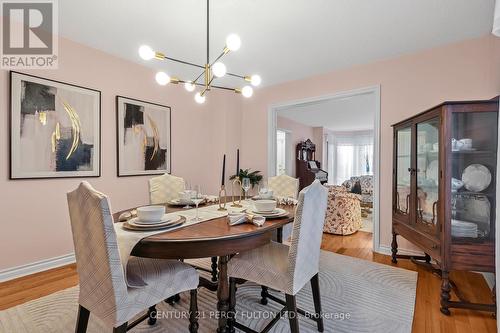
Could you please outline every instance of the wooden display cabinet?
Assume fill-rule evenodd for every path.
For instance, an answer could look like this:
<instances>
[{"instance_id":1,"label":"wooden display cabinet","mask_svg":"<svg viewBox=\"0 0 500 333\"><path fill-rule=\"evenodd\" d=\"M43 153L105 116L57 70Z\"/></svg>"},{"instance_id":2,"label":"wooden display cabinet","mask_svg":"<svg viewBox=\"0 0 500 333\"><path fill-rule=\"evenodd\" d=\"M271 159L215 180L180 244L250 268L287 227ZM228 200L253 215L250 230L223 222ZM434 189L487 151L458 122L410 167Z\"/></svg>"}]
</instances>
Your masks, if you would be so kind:
<instances>
[{"instance_id":1,"label":"wooden display cabinet","mask_svg":"<svg viewBox=\"0 0 500 333\"><path fill-rule=\"evenodd\" d=\"M498 125L499 99L482 101L446 102L422 113L393 125L394 136L392 234L392 260L395 264L398 258L410 259L432 270L441 276L441 312L449 316L449 308L467 308L485 311L496 311L496 305L471 303L464 299L449 277L449 272L453 270L495 272L495 239ZM418 256L398 255L397 235L403 237L420 248L426 255ZM450 293L453 289L460 301L450 301Z\"/></svg>"}]
</instances>

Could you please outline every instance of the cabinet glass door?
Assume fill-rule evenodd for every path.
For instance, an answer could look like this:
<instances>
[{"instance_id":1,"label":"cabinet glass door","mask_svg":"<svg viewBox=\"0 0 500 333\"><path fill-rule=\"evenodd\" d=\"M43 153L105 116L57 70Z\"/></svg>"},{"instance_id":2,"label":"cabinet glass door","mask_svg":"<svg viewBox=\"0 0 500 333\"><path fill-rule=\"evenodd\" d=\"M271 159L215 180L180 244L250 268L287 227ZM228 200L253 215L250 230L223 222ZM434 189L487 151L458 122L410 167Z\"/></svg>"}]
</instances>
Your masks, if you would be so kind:
<instances>
[{"instance_id":1,"label":"cabinet glass door","mask_svg":"<svg viewBox=\"0 0 500 333\"><path fill-rule=\"evenodd\" d=\"M439 161L439 128L440 122L438 116L429 120L417 123L416 128L416 168L415 172L416 176L416 193L414 193L415 203L415 214L416 212L415 222L418 228L431 234L435 234L437 229L438 219L439 179L440 170Z\"/></svg>"},{"instance_id":2,"label":"cabinet glass door","mask_svg":"<svg viewBox=\"0 0 500 333\"><path fill-rule=\"evenodd\" d=\"M410 206L410 197L411 192L410 188L411 184L411 143L412 137L411 126L406 127L396 131L396 150L395 189L395 195L394 212L401 217L407 222L409 222Z\"/></svg>"},{"instance_id":3,"label":"cabinet glass door","mask_svg":"<svg viewBox=\"0 0 500 333\"><path fill-rule=\"evenodd\" d=\"M494 239L494 231L496 192L497 146L497 112L452 112L451 117L451 171L452 175L451 184L451 233L452 241L456 243L465 242L479 242Z\"/></svg>"}]
</instances>

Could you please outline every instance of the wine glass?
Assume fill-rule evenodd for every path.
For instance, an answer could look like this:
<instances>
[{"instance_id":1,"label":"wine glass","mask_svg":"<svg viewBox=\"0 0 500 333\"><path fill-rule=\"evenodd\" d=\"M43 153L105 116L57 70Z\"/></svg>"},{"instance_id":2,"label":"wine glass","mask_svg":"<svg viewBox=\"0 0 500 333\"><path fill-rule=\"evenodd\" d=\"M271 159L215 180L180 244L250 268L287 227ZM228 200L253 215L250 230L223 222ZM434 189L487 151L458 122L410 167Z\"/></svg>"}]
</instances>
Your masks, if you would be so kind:
<instances>
[{"instance_id":1,"label":"wine glass","mask_svg":"<svg viewBox=\"0 0 500 333\"><path fill-rule=\"evenodd\" d=\"M190 186L188 182L185 182L185 187L184 192L183 199L186 200L186 206L183 207L183 209L191 209L190 203L192 195L191 187Z\"/></svg>"},{"instance_id":2,"label":"wine glass","mask_svg":"<svg viewBox=\"0 0 500 333\"><path fill-rule=\"evenodd\" d=\"M261 184L259 184L259 197L260 199L267 198L268 196L269 188L268 190L267 182L263 180Z\"/></svg>"},{"instance_id":3,"label":"wine glass","mask_svg":"<svg viewBox=\"0 0 500 333\"><path fill-rule=\"evenodd\" d=\"M250 189L251 185L250 178L246 177L242 178L242 188L244 191L244 199L246 200L247 195L247 191Z\"/></svg>"},{"instance_id":4,"label":"wine glass","mask_svg":"<svg viewBox=\"0 0 500 333\"><path fill-rule=\"evenodd\" d=\"M195 195L192 196L192 200L196 206L196 217L192 219L195 221L201 221L201 219L198 214L198 207L199 205L204 199L203 195L201 193L201 188L198 184L196 187L195 185L195 190L191 192Z\"/></svg>"}]
</instances>

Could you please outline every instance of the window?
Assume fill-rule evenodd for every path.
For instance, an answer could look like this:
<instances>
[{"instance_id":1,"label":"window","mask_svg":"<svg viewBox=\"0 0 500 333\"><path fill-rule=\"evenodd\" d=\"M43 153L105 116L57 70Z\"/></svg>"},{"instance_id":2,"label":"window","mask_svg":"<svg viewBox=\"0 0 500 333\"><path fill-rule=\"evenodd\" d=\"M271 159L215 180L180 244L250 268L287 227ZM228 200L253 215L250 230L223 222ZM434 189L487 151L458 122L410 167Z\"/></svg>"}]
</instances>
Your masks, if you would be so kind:
<instances>
[{"instance_id":1,"label":"window","mask_svg":"<svg viewBox=\"0 0 500 333\"><path fill-rule=\"evenodd\" d=\"M335 161L334 159L330 165L332 166L333 180L335 184L340 184L354 176L369 175L373 175L373 131L360 131L358 132L338 133L334 135L334 143L330 146L333 151Z\"/></svg>"},{"instance_id":2,"label":"window","mask_svg":"<svg viewBox=\"0 0 500 333\"><path fill-rule=\"evenodd\" d=\"M287 143L286 136L287 138L286 132L281 130L277 130L276 134L277 136L277 146L276 153L277 151L276 175L280 175L288 173L287 172Z\"/></svg>"}]
</instances>

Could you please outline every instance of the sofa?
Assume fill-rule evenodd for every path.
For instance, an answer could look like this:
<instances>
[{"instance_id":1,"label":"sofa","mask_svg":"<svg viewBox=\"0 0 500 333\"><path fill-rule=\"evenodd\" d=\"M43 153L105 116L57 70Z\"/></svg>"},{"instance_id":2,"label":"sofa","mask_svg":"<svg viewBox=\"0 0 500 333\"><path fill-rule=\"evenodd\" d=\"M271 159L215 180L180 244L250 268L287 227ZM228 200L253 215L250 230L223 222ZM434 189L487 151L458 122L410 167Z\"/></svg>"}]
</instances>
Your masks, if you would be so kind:
<instances>
[{"instance_id":1,"label":"sofa","mask_svg":"<svg viewBox=\"0 0 500 333\"><path fill-rule=\"evenodd\" d=\"M362 227L361 206L361 197L360 195L348 192L346 186L338 186L332 185L326 186L328 189L328 202L323 232L339 235L349 235L354 233Z\"/></svg>"},{"instance_id":2,"label":"sofa","mask_svg":"<svg viewBox=\"0 0 500 333\"><path fill-rule=\"evenodd\" d=\"M364 175L352 177L348 180L345 181L341 184L348 190L346 191L351 191L352 188L357 181L360 181L361 187L361 201L363 206L372 207L373 205L373 175Z\"/></svg>"}]
</instances>

